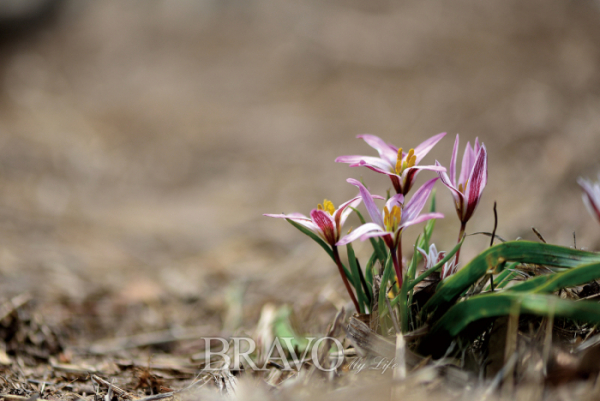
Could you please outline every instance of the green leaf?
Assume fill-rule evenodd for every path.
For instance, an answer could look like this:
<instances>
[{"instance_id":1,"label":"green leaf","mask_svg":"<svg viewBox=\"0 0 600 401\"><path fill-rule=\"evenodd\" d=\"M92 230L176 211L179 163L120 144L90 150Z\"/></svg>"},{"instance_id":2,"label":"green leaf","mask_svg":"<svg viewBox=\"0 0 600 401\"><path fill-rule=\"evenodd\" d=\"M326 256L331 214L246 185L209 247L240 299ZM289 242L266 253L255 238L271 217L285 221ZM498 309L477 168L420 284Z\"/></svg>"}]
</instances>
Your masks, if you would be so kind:
<instances>
[{"instance_id":1,"label":"green leaf","mask_svg":"<svg viewBox=\"0 0 600 401\"><path fill-rule=\"evenodd\" d=\"M374 264L377 259L377 254L374 252L368 262L365 268L365 281L366 281L369 288L370 296L372 299L373 297L373 268Z\"/></svg>"},{"instance_id":2,"label":"green leaf","mask_svg":"<svg viewBox=\"0 0 600 401\"><path fill-rule=\"evenodd\" d=\"M433 297L425 304L421 312L423 318L437 309L441 309L437 313L441 313L448 309L460 295L487 273L499 273L506 262L528 263L566 268L572 268L581 265L600 261L600 254L582 251L560 246L528 241L511 241L492 246L477 256L456 273L450 277L442 281Z\"/></svg>"},{"instance_id":3,"label":"green leaf","mask_svg":"<svg viewBox=\"0 0 600 401\"><path fill-rule=\"evenodd\" d=\"M539 293L551 293L567 287L572 287L584 284L594 280L600 279L600 263L594 263L581 266L562 272L538 276L527 280L508 289L508 291Z\"/></svg>"},{"instance_id":4,"label":"green leaf","mask_svg":"<svg viewBox=\"0 0 600 401\"><path fill-rule=\"evenodd\" d=\"M504 268L504 269L494 280L495 285L495 289L500 289L504 287L513 279L519 276L518 272L512 271L520 264L517 262L513 262L509 266ZM491 285L487 285L485 289L486 292L491 290Z\"/></svg>"},{"instance_id":5,"label":"green leaf","mask_svg":"<svg viewBox=\"0 0 600 401\"><path fill-rule=\"evenodd\" d=\"M516 303L520 304L520 313L541 316L552 316L571 319L600 325L600 303L588 301L577 302L568 300L564 300L552 295L512 292L491 293L474 296L453 306L443 316L434 326L422 343L424 347L431 347L427 350L435 356L440 356L444 352L451 340L465 329L470 324L482 319L503 316L510 314L512 306Z\"/></svg>"},{"instance_id":6,"label":"green leaf","mask_svg":"<svg viewBox=\"0 0 600 401\"><path fill-rule=\"evenodd\" d=\"M416 245L420 242L420 236L416 239L415 247L411 261L401 288L400 293L397 298L399 298L400 302L400 311L401 327L402 333L406 333L409 331L410 311L408 300L408 292L415 287L410 287L410 283L416 274L417 264L417 255L420 255L416 249Z\"/></svg>"},{"instance_id":7,"label":"green leaf","mask_svg":"<svg viewBox=\"0 0 600 401\"><path fill-rule=\"evenodd\" d=\"M429 212L432 213L436 212L436 199L437 189L434 188L432 191L431 196L431 203ZM433 220L435 220L434 218Z\"/></svg>"},{"instance_id":8,"label":"green leaf","mask_svg":"<svg viewBox=\"0 0 600 401\"><path fill-rule=\"evenodd\" d=\"M379 316L382 318L387 310L387 306L385 300L386 295L387 297L387 284L390 280L394 272L391 254L388 254L387 260L384 266L379 292L378 306Z\"/></svg>"},{"instance_id":9,"label":"green leaf","mask_svg":"<svg viewBox=\"0 0 600 401\"><path fill-rule=\"evenodd\" d=\"M360 274L358 270L359 269L356 260L355 254L351 243L348 243L346 247L347 249L348 262L352 273L352 283L356 292L359 304L360 313L365 313L365 305L368 305L368 301L366 296L364 293L360 280Z\"/></svg>"}]
</instances>

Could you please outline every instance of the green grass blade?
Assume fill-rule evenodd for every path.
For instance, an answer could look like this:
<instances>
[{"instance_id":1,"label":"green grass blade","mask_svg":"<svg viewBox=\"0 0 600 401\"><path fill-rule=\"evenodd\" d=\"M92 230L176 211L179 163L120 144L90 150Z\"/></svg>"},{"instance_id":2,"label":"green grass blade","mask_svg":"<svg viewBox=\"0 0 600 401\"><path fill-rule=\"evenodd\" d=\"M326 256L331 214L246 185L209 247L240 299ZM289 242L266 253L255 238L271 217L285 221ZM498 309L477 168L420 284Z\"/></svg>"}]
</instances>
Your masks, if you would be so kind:
<instances>
[{"instance_id":1,"label":"green grass blade","mask_svg":"<svg viewBox=\"0 0 600 401\"><path fill-rule=\"evenodd\" d=\"M503 271L494 279L495 287L497 289L503 288L505 286L514 278L518 276L518 274L512 270L520 263L515 262L506 267L505 267ZM486 292L491 290L491 285L488 284L485 289Z\"/></svg>"},{"instance_id":2,"label":"green grass blade","mask_svg":"<svg viewBox=\"0 0 600 401\"><path fill-rule=\"evenodd\" d=\"M377 258L377 256L376 252L373 252L373 253L367 264L365 268L365 279L367 283L369 289L371 300L373 297L373 267L375 262Z\"/></svg>"},{"instance_id":3,"label":"green grass blade","mask_svg":"<svg viewBox=\"0 0 600 401\"><path fill-rule=\"evenodd\" d=\"M514 292L504 292L502 293L492 293L475 296L450 308L434 326L422 344L431 347L428 351L437 356L444 352L449 342L470 324L482 319L508 315L515 303L520 303L520 313L541 316L552 316L588 322L595 324L600 324L600 303L588 301L577 302L568 300L564 300L552 295Z\"/></svg>"},{"instance_id":4,"label":"green grass blade","mask_svg":"<svg viewBox=\"0 0 600 401\"><path fill-rule=\"evenodd\" d=\"M392 258L390 253L384 266L384 270L382 276L379 294L378 303L378 309L380 317L384 316L387 310L387 306L385 300L386 295L387 297L387 284L390 280L394 272L392 265Z\"/></svg>"},{"instance_id":5,"label":"green grass blade","mask_svg":"<svg viewBox=\"0 0 600 401\"><path fill-rule=\"evenodd\" d=\"M420 255L416 248L416 244L418 244L420 240L420 237L418 237L415 244L415 248L404 281L398 297L400 301L400 311L401 329L402 333L406 333L409 331L410 311L408 300L408 296L409 286L411 291L415 287L410 287L410 283L415 276L418 262L417 261L417 255Z\"/></svg>"},{"instance_id":6,"label":"green grass blade","mask_svg":"<svg viewBox=\"0 0 600 401\"><path fill-rule=\"evenodd\" d=\"M359 304L360 313L365 313L365 305L369 305L366 295L364 294L360 280L360 274L358 270L359 268L356 262L355 254L351 242L346 245L347 250L348 262L351 270L352 276L352 283L356 292Z\"/></svg>"},{"instance_id":7,"label":"green grass blade","mask_svg":"<svg viewBox=\"0 0 600 401\"><path fill-rule=\"evenodd\" d=\"M433 297L425 304L422 312L422 318L438 308L443 312L467 289L487 273L497 269L494 273L499 273L506 262L514 262L547 265L558 267L569 268L600 261L600 254L582 251L560 246L527 241L511 241L496 245L487 249L472 260L456 273L441 283Z\"/></svg>"},{"instance_id":8,"label":"green grass blade","mask_svg":"<svg viewBox=\"0 0 600 401\"><path fill-rule=\"evenodd\" d=\"M562 272L534 277L511 288L507 291L541 293L551 293L559 290L563 288L572 287L584 284L594 280L600 279L600 263L594 263L581 266Z\"/></svg>"},{"instance_id":9,"label":"green grass blade","mask_svg":"<svg viewBox=\"0 0 600 401\"><path fill-rule=\"evenodd\" d=\"M507 270L508 268L504 270L509 273L506 278L505 278L500 282L498 284L497 289L501 289L505 287L514 279L520 276L522 277L524 273L519 273L518 271L512 270ZM514 264L518 265L518 262Z\"/></svg>"}]
</instances>

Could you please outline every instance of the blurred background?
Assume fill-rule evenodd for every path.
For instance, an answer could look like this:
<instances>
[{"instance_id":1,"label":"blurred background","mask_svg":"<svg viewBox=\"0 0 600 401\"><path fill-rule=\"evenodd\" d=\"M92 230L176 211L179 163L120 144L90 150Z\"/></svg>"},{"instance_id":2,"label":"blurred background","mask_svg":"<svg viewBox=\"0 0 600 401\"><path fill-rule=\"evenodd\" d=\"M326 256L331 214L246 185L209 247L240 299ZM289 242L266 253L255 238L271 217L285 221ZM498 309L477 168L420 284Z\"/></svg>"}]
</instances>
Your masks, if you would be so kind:
<instances>
[{"instance_id":1,"label":"blurred background","mask_svg":"<svg viewBox=\"0 0 600 401\"><path fill-rule=\"evenodd\" d=\"M382 194L391 186L385 176L333 162L339 154L376 154L355 135L369 132L406 149L439 132L449 132L425 160L449 165L455 133L461 133L461 150L478 136L489 152L489 182L468 232L493 230L493 201L498 201L498 234L507 239L537 239L530 229L534 225L549 242L570 246L576 231L578 248L600 249L600 225L586 213L576 181L579 176L595 179L600 163L600 3L596 1L478 0L434 1L249 0L39 1L3 2L0 56L0 288L3 297L30 291L50 317L77 326L93 338L181 325L204 325L234 329L245 323L254 324L261 305L268 301L309 306L316 298L342 304L347 300L336 268L322 251L284 221L262 217L262 213L306 213L327 197L337 205L355 195L356 189L344 181L349 177L364 178L374 192ZM438 206L447 218L438 222L435 237L439 249L451 249L459 228L449 193L438 185ZM486 248L490 239L471 236L462 260ZM419 184L434 175L424 172L419 177ZM406 232L411 239L420 231L415 228Z\"/></svg>"}]
</instances>

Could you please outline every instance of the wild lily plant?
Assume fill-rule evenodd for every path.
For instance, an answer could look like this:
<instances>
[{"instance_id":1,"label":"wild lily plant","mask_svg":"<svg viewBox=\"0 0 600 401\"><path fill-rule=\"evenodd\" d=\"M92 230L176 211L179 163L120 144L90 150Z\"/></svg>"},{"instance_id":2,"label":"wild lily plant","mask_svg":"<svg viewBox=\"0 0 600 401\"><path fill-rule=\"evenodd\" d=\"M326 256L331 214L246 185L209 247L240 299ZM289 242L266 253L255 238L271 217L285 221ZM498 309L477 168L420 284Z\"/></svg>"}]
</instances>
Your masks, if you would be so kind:
<instances>
[{"instance_id":1,"label":"wild lily plant","mask_svg":"<svg viewBox=\"0 0 600 401\"><path fill-rule=\"evenodd\" d=\"M408 345L423 354L440 357L457 338L476 339L489 331L494 318L516 313L559 318L600 326L600 303L559 298L557 292L580 286L600 278L600 254L550 244L518 240L505 242L492 233L492 245L461 267L458 257L466 235L467 222L473 217L487 183L488 167L486 146L476 138L473 147L467 142L459 174L456 167L459 143L457 134L447 170L437 160L434 165L420 165L426 155L446 134L441 132L406 152L373 135L358 136L378 152L379 156L339 156L335 162L348 163L352 167L365 167L389 177L396 194L385 198L371 194L364 183L352 178L346 180L359 189L359 195L336 208L328 200L311 211L310 217L296 213L265 215L284 219L317 242L330 256L337 267L355 310L371 319L371 327L379 327L379 334L390 335L393 327L405 334L417 330L420 336ZM457 214L459 230L458 243L450 250L438 250L432 239L436 219L445 217L436 208L435 184L438 179L450 191ZM580 179L584 202L594 217L600 221L600 184ZM402 234L407 227L424 224L421 235L409 250L403 249ZM373 250L366 263L360 263L351 243L357 239L370 241ZM439 176L428 180L411 194L417 174L422 170L431 171ZM353 211L362 224L343 236L342 225ZM358 208L362 201L371 221L367 222ZM346 246L345 264L338 250ZM430 197L431 205L428 212L421 213ZM376 205L379 200L385 201L382 208ZM502 242L493 246L494 238Z\"/></svg>"}]
</instances>

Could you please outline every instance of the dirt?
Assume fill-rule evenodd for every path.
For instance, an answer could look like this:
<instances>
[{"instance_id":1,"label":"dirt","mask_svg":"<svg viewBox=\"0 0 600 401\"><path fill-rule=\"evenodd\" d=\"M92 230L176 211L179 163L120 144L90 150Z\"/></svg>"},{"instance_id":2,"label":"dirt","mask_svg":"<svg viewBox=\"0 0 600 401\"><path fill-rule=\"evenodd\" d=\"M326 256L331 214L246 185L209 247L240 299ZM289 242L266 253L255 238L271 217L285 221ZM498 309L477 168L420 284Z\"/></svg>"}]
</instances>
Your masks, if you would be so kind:
<instances>
[{"instance_id":1,"label":"dirt","mask_svg":"<svg viewBox=\"0 0 600 401\"><path fill-rule=\"evenodd\" d=\"M311 319L323 331L339 305L347 302L335 268L321 251L284 222L263 217L261 213L308 212L326 197L338 205L356 193L344 179L365 177L374 192L384 193L390 183L375 173L334 163L336 155L374 153L355 135L370 132L406 149L441 131L449 134L427 157L448 165L455 133L461 133L461 145L480 137L489 152L489 181L482 201L467 232L492 231L492 204L497 200L499 217L498 235L536 239L530 228L534 225L549 242L571 246L576 231L577 247L600 249L600 228L584 209L576 179L580 176L595 178L600 166L600 4L596 1L491 1L419 2L308 0L289 2L266 0L182 2L65 1L52 19L18 34L4 32L0 49L0 291L3 300L29 293L29 305L60 338L63 349L41 355L45 363L70 349L84 349L101 340L181 327L201 327L208 335L253 329L265 302L294 304L299 310L324 299L321 313ZM438 250L451 248L459 229L448 192L438 187L438 205L447 218L437 224ZM467 258L484 248L489 239L472 236L462 257Z\"/></svg>"}]
</instances>

